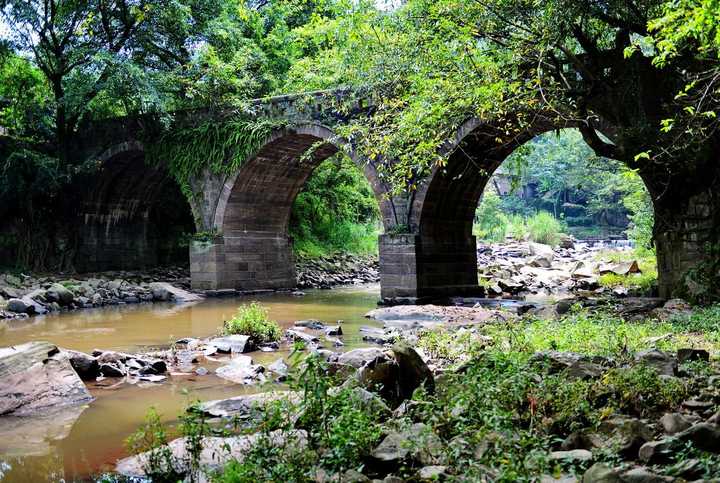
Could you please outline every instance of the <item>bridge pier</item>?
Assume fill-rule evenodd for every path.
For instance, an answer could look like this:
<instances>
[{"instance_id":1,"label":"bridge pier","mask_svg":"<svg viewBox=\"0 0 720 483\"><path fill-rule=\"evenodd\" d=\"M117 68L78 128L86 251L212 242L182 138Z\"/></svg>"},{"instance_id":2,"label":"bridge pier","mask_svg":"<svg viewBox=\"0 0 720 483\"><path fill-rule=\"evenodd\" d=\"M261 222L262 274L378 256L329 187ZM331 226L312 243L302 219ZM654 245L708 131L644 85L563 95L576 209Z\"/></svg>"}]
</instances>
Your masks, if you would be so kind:
<instances>
[{"instance_id":1,"label":"bridge pier","mask_svg":"<svg viewBox=\"0 0 720 483\"><path fill-rule=\"evenodd\" d=\"M476 240L474 236L457 238L409 234L388 234L380 236L379 249L380 254L381 296L385 298L414 298L437 297L456 295L481 295L481 290L478 284Z\"/></svg>"},{"instance_id":2,"label":"bridge pier","mask_svg":"<svg viewBox=\"0 0 720 483\"><path fill-rule=\"evenodd\" d=\"M208 242L193 242L190 249L190 259L193 289L204 290L230 289L241 290L286 289L295 288L297 280L291 241L287 235L262 232L247 232L217 238Z\"/></svg>"}]
</instances>

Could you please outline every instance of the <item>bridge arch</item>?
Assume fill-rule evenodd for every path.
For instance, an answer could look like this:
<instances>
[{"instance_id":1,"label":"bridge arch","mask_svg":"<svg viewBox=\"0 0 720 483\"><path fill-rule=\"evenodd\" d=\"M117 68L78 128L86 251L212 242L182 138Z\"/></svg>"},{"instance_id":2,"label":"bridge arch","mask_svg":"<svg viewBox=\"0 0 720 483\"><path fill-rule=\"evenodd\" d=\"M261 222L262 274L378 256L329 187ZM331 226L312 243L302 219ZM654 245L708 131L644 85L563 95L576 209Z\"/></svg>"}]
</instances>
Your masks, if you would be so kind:
<instances>
[{"instance_id":1,"label":"bridge arch","mask_svg":"<svg viewBox=\"0 0 720 483\"><path fill-rule=\"evenodd\" d=\"M191 250L191 267L193 286L199 289L226 288L240 290L291 288L297 286L292 243L288 231L293 202L317 166L324 160L342 150L346 152L368 179L378 203L384 227L394 226L397 216L393 200L387 196L388 191L373 165L359 158L349 144L324 125L316 123L307 123L279 129L272 133L253 157L245 161L236 172L226 178L219 192L212 220L212 230L218 234L212 244L195 244Z\"/></svg>"},{"instance_id":2,"label":"bridge arch","mask_svg":"<svg viewBox=\"0 0 720 483\"><path fill-rule=\"evenodd\" d=\"M163 168L146 164L144 145L140 141L130 140L111 146L95 157L99 167L87 184L90 188L81 200L78 215L80 219L80 235L75 267L82 272L122 269L137 269L177 263L187 264L187 251L179 242L183 233L195 231L191 208L176 183Z\"/></svg>"},{"instance_id":3,"label":"bridge arch","mask_svg":"<svg viewBox=\"0 0 720 483\"><path fill-rule=\"evenodd\" d=\"M574 123L552 124L544 122L534 124L507 142L499 145L495 139L508 137L500 128L472 117L461 125L454 138L443 147L448 156L448 162L443 166L434 166L414 194L408 220L410 235L396 236L386 236L381 242L381 270L384 265L390 265L389 258L383 263L383 246L390 244L401 245L404 256L403 265L413 267L412 276L394 277L386 270L384 276L392 278L393 283L383 284L383 297L435 297L449 295L470 295L482 293L478 286L477 263L477 242L472 233L476 209L489 180L502 163L518 148L538 136L551 131L579 127ZM652 188L645 179L646 189L652 194Z\"/></svg>"}]
</instances>

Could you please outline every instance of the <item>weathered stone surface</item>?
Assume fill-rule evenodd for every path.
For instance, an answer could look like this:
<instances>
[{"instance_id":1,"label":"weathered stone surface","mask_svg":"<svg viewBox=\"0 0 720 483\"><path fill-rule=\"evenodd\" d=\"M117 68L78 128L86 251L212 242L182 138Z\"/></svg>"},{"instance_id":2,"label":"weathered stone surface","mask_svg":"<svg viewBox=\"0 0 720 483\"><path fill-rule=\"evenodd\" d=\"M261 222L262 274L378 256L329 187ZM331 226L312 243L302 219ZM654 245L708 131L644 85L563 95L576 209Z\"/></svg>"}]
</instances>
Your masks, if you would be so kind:
<instances>
[{"instance_id":1,"label":"weathered stone surface","mask_svg":"<svg viewBox=\"0 0 720 483\"><path fill-rule=\"evenodd\" d=\"M666 434L671 435L681 432L693 425L691 420L683 415L678 413L666 413L661 417L660 422Z\"/></svg>"},{"instance_id":2,"label":"weathered stone surface","mask_svg":"<svg viewBox=\"0 0 720 483\"><path fill-rule=\"evenodd\" d=\"M53 345L46 342L31 342L22 345L0 349L0 414L28 415L51 408L56 409L62 407L87 403L93 399L70 363L69 359Z\"/></svg>"},{"instance_id":3,"label":"weathered stone surface","mask_svg":"<svg viewBox=\"0 0 720 483\"><path fill-rule=\"evenodd\" d=\"M371 456L376 462L383 464L397 464L410 457L427 464L434 464L433 455L438 453L438 449L442 446L442 443L429 427L422 423L416 423L403 432L394 431L390 432L376 448L372 451Z\"/></svg>"},{"instance_id":4,"label":"weathered stone surface","mask_svg":"<svg viewBox=\"0 0 720 483\"><path fill-rule=\"evenodd\" d=\"M268 366L268 369L282 378L286 378L289 372L289 366L285 363L284 359L280 358Z\"/></svg>"},{"instance_id":5,"label":"weathered stone surface","mask_svg":"<svg viewBox=\"0 0 720 483\"><path fill-rule=\"evenodd\" d=\"M65 349L61 351L66 354L73 368L81 379L85 381L95 380L100 374L100 367L96 358L90 355L81 352Z\"/></svg>"},{"instance_id":6,"label":"weathered stone surface","mask_svg":"<svg viewBox=\"0 0 720 483\"><path fill-rule=\"evenodd\" d=\"M621 483L621 480L619 476L619 472L611 467L604 463L595 463L584 473L582 481L584 483Z\"/></svg>"},{"instance_id":7,"label":"weathered stone surface","mask_svg":"<svg viewBox=\"0 0 720 483\"><path fill-rule=\"evenodd\" d=\"M556 461L574 462L574 463L591 461L593 459L593 455L591 451L586 450L582 449L574 449L576 450L562 451L554 451L549 454L549 459L552 461L558 460Z\"/></svg>"},{"instance_id":8,"label":"weathered stone surface","mask_svg":"<svg viewBox=\"0 0 720 483\"><path fill-rule=\"evenodd\" d=\"M242 462L245 456L263 435L258 434L225 438L217 437L208 437L203 439L202 450L199 460L201 471L205 473L220 469L231 460ZM151 453L142 453L140 454L119 460L116 465L116 472L123 476L130 478L144 478L149 458ZM307 446L307 435L305 431L300 430L288 433L276 431L269 434L271 443L288 451L303 451ZM184 474L188 472L189 455L186 449L186 438L179 438L169 443L168 447L172 455L172 469L178 474ZM171 469L163 466L164 471Z\"/></svg>"},{"instance_id":9,"label":"weathered stone surface","mask_svg":"<svg viewBox=\"0 0 720 483\"><path fill-rule=\"evenodd\" d=\"M635 356L636 363L643 364L656 370L661 375L673 376L677 375L677 371L678 367L677 360L672 354L658 350L641 351Z\"/></svg>"},{"instance_id":10,"label":"weathered stone surface","mask_svg":"<svg viewBox=\"0 0 720 483\"><path fill-rule=\"evenodd\" d=\"M683 442L692 442L695 447L701 450L716 453L720 452L720 426L711 423L701 422L694 425L675 435L677 439Z\"/></svg>"},{"instance_id":11,"label":"weathered stone surface","mask_svg":"<svg viewBox=\"0 0 720 483\"><path fill-rule=\"evenodd\" d=\"M398 343L392 347L392 353L397 363L399 380L398 382L400 399L409 399L417 387L424 386L430 393L434 392L435 387L434 378L432 373L427 365L416 351L406 343Z\"/></svg>"},{"instance_id":12,"label":"weathered stone surface","mask_svg":"<svg viewBox=\"0 0 720 483\"><path fill-rule=\"evenodd\" d=\"M668 476L659 475L650 471L646 468L641 467L637 468L634 468L624 472L620 475L622 483L669 483L677 480Z\"/></svg>"},{"instance_id":13,"label":"weathered stone surface","mask_svg":"<svg viewBox=\"0 0 720 483\"><path fill-rule=\"evenodd\" d=\"M679 363L682 363L690 361L696 361L698 360L707 362L709 359L709 352L705 350L701 349L687 348L682 348L677 350L677 358Z\"/></svg>"},{"instance_id":14,"label":"weathered stone surface","mask_svg":"<svg viewBox=\"0 0 720 483\"><path fill-rule=\"evenodd\" d=\"M215 371L217 375L225 379L241 384L252 384L266 380L263 375L264 369L261 365L256 365L249 356L237 355L231 359L229 364L220 367Z\"/></svg>"},{"instance_id":15,"label":"weathered stone surface","mask_svg":"<svg viewBox=\"0 0 720 483\"><path fill-rule=\"evenodd\" d=\"M286 329L286 335L289 339L303 342L309 344L320 342L318 337L300 330Z\"/></svg>"},{"instance_id":16,"label":"weathered stone surface","mask_svg":"<svg viewBox=\"0 0 720 483\"><path fill-rule=\"evenodd\" d=\"M57 302L62 306L68 306L72 304L74 300L74 294L66 287L59 283L54 283L46 292L46 296L48 301Z\"/></svg>"},{"instance_id":17,"label":"weathered stone surface","mask_svg":"<svg viewBox=\"0 0 720 483\"><path fill-rule=\"evenodd\" d=\"M16 298L11 298L7 303L7 310L18 313L30 313L29 310L30 306L20 299Z\"/></svg>"},{"instance_id":18,"label":"weathered stone surface","mask_svg":"<svg viewBox=\"0 0 720 483\"><path fill-rule=\"evenodd\" d=\"M344 353L338 358L338 363L351 366L356 368L360 368L366 363L379 357L384 357L384 353L381 349L375 348L363 348L359 349L355 349Z\"/></svg>"},{"instance_id":19,"label":"weathered stone surface","mask_svg":"<svg viewBox=\"0 0 720 483\"><path fill-rule=\"evenodd\" d=\"M266 406L271 403L278 401L286 401L294 403L300 401L300 395L292 391L273 391L261 393L239 396L227 399L206 401L202 403L198 406L198 410L210 417L238 417L242 419L262 416L258 413Z\"/></svg>"},{"instance_id":20,"label":"weathered stone surface","mask_svg":"<svg viewBox=\"0 0 720 483\"><path fill-rule=\"evenodd\" d=\"M246 335L229 335L227 336L219 337L211 339L208 344L217 348L218 352L227 353L245 353L254 350L254 345L253 345L250 337Z\"/></svg>"},{"instance_id":21,"label":"weathered stone surface","mask_svg":"<svg viewBox=\"0 0 720 483\"><path fill-rule=\"evenodd\" d=\"M668 461L673 453L679 446L679 440L672 438L666 438L658 441L653 441L643 444L639 451L639 459L645 463L652 464L662 463Z\"/></svg>"}]
</instances>

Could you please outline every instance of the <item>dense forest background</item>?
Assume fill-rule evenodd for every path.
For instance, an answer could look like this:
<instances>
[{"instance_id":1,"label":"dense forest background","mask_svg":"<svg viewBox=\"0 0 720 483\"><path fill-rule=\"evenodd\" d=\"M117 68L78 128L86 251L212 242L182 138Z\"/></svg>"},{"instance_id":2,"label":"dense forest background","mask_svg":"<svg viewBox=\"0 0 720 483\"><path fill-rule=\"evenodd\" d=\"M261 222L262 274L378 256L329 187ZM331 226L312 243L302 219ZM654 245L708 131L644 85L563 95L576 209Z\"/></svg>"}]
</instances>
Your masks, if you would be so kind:
<instances>
[{"instance_id":1,"label":"dense forest background","mask_svg":"<svg viewBox=\"0 0 720 483\"><path fill-rule=\"evenodd\" d=\"M524 150L503 168L515 187L532 187L538 198L527 204L513 194L495 203L490 193L478 214L478 232L488 231L487 219L547 212L580 236L623 231L624 217L629 217L631 234L644 245L651 244L652 211L641 181L633 173L648 164L671 167L681 152L702 154L692 146L715 132L714 96L697 97L717 80L715 62L716 43L715 10L701 1L649 2L639 10L611 2L598 10L593 2L551 2L539 12L532 2L471 2L441 1L383 2L339 0L218 0L20 1L2 0L0 6L3 27L0 42L0 212L4 228L0 241L0 254L14 265L33 268L71 268L75 230L62 221L77 210L78 186L98 169L96 161L75 159L69 154L82 126L94 120L119 116L154 115L166 127L172 126L174 111L198 107L247 109L249 99L284 93L351 86L383 100L369 122L347 126L341 134L361 139L360 150L372 160L381 155L399 161L386 178L404 184L433 164L443 164L437 149L461 120L471 116L504 116L508 99L528 113L547 104L563 119L586 119L582 133L543 138ZM295 204L291 231L300 254L317 255L342 248L371 253L378 226L376 205L360 173L345 159L339 158L323 163ZM590 127L595 111L609 112L629 103L608 97L607 85L621 86L618 99L631 98L644 80L621 80L634 70L606 67L609 57L617 66L623 63L664 70L662 112L605 116L628 128L610 142ZM530 27L520 29L507 18L525 19ZM679 55L690 48L691 57Z\"/></svg>"}]
</instances>

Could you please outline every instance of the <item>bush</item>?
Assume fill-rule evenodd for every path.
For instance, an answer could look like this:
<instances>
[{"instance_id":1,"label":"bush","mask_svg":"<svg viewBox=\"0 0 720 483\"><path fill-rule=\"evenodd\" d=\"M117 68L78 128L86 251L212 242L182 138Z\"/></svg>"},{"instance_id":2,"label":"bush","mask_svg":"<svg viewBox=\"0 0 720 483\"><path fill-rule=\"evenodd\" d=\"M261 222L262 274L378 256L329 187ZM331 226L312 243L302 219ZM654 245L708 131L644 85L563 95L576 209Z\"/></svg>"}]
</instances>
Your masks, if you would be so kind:
<instances>
[{"instance_id":1,"label":"bush","mask_svg":"<svg viewBox=\"0 0 720 483\"><path fill-rule=\"evenodd\" d=\"M225 322L223 328L223 333L227 335L238 334L249 336L254 339L256 343L260 343L271 342L279 340L281 336L281 330L277 322L273 321L268 318L268 310L256 302L252 302L249 306L244 304L238 309L238 313L231 319Z\"/></svg>"},{"instance_id":2,"label":"bush","mask_svg":"<svg viewBox=\"0 0 720 483\"><path fill-rule=\"evenodd\" d=\"M535 242L553 246L559 243L562 232L562 225L551 213L544 211L540 211L535 215L527 219L526 224L530 239Z\"/></svg>"}]
</instances>

